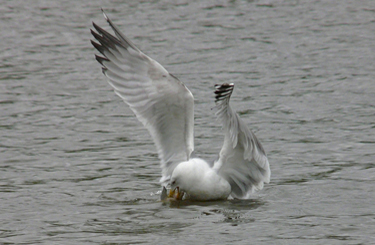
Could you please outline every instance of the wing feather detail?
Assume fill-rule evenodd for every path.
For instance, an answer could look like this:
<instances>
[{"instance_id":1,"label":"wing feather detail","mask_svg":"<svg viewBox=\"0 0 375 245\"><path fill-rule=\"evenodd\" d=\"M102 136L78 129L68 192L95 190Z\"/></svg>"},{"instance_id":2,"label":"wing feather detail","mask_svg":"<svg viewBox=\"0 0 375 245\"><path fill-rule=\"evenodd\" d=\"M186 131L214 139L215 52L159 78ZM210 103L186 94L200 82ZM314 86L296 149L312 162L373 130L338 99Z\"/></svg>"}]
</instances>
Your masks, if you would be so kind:
<instances>
[{"instance_id":1,"label":"wing feather detail","mask_svg":"<svg viewBox=\"0 0 375 245\"><path fill-rule=\"evenodd\" d=\"M251 193L256 189L263 189L263 182L268 183L270 180L270 169L267 157L263 147L255 135L244 123L240 118L238 114L233 111L229 104L229 101L235 85L226 83L219 85L215 85L215 100L217 111L216 113L218 120L222 122L225 133L224 143L219 155L219 159L214 164L213 168L224 178L230 183L232 190L231 195L236 198L248 198Z\"/></svg>"},{"instance_id":2,"label":"wing feather detail","mask_svg":"<svg viewBox=\"0 0 375 245\"><path fill-rule=\"evenodd\" d=\"M123 99L125 103L129 106L139 120L149 131L153 139L157 149L158 155L161 161L162 175L161 182L165 183L169 178L175 166L182 161L187 161L194 149L193 133L194 121L194 101L193 96L186 86L175 77L170 74L163 66L143 53L123 34L119 30L103 11L103 15L115 34L113 35L94 23L93 24L95 30L91 30L92 35L97 41L91 41L92 45L98 50L101 55L96 55L96 59L102 66L102 71L106 77L108 82L113 88L116 94Z\"/></svg>"}]
</instances>

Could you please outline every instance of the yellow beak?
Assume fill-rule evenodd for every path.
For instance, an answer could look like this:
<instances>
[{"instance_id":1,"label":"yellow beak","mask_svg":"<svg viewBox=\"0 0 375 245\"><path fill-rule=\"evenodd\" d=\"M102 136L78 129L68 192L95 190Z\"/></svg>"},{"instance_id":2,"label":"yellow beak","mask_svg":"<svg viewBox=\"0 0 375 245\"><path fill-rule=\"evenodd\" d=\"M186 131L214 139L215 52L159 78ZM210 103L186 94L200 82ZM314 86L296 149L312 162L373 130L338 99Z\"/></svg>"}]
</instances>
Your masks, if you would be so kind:
<instances>
[{"instance_id":1,"label":"yellow beak","mask_svg":"<svg viewBox=\"0 0 375 245\"><path fill-rule=\"evenodd\" d=\"M174 188L176 189L170 189L170 191L168 197L171 198L175 198L177 200L182 200L183 196L184 196L184 192L182 190L180 193L179 187Z\"/></svg>"},{"instance_id":2,"label":"yellow beak","mask_svg":"<svg viewBox=\"0 0 375 245\"><path fill-rule=\"evenodd\" d=\"M170 189L170 191L168 197L169 198L173 198L175 194L175 191L177 188L173 189Z\"/></svg>"}]
</instances>

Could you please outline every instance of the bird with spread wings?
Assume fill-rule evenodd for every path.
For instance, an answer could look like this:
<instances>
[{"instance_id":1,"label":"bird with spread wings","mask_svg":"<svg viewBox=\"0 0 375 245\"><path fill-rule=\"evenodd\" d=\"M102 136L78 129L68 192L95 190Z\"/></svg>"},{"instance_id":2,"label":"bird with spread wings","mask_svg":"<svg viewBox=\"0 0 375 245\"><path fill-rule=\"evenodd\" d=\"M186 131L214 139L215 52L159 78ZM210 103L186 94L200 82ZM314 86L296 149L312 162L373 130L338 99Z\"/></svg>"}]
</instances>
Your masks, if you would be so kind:
<instances>
[{"instance_id":1,"label":"bird with spread wings","mask_svg":"<svg viewBox=\"0 0 375 245\"><path fill-rule=\"evenodd\" d=\"M211 164L201 158L192 158L191 155L194 150L194 99L192 94L186 86L156 61L146 55L135 46L116 26L103 11L104 17L114 32L115 36L93 23L94 28L91 32L96 41L91 41L93 46L99 51L101 55L96 55L96 59L102 66L102 71L115 92L130 108L139 120L148 130L156 146L161 163L162 177L160 181L163 186L170 186L169 196L178 200L187 199L203 201L225 199L230 196L234 198L245 199L256 189L262 189L264 184L270 182L270 167L265 151L260 142L251 130L246 126L237 113L233 111L229 103L234 87L234 83L226 83L215 86L216 115L222 123L225 138L218 160Z\"/></svg>"}]
</instances>

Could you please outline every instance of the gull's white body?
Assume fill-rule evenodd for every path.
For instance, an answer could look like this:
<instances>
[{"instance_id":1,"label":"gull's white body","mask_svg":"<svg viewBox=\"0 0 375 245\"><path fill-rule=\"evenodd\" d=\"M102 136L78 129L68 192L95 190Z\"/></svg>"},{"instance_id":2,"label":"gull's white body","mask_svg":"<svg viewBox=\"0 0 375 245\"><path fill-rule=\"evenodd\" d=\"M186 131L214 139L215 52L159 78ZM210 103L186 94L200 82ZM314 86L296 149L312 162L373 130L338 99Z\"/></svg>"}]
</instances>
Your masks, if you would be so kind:
<instances>
[{"instance_id":1,"label":"gull's white body","mask_svg":"<svg viewBox=\"0 0 375 245\"><path fill-rule=\"evenodd\" d=\"M177 165L172 174L171 180L172 184L176 179L178 184L174 184L180 186L180 190L188 194L188 198L192 200L198 200L202 201L213 200L226 199L230 195L231 191L231 187L228 182L222 177L213 169L210 166L207 162L202 159L198 158L193 158L181 163ZM175 188L174 187L173 183L171 189Z\"/></svg>"},{"instance_id":2,"label":"gull's white body","mask_svg":"<svg viewBox=\"0 0 375 245\"><path fill-rule=\"evenodd\" d=\"M141 52L131 41L127 39L104 13L105 18L115 32L116 37L93 23L97 32L92 31L93 35L100 43L92 42L94 46L103 56L96 56L109 83L115 91L133 111L136 116L149 131L155 143L161 163L162 175L161 182L164 186L170 184L172 188L179 187L179 189L187 193L189 198L196 200L210 200L225 199L230 195L235 198L248 198L254 189L263 189L263 182L268 183L270 179L270 169L266 154L260 142L239 117L237 113L233 112L229 104L229 100L233 90L234 84L215 85L217 116L222 123L225 134L224 142L217 161L212 164L198 158L189 158L194 149L194 99L192 94L185 85L172 75L156 61Z\"/></svg>"}]
</instances>

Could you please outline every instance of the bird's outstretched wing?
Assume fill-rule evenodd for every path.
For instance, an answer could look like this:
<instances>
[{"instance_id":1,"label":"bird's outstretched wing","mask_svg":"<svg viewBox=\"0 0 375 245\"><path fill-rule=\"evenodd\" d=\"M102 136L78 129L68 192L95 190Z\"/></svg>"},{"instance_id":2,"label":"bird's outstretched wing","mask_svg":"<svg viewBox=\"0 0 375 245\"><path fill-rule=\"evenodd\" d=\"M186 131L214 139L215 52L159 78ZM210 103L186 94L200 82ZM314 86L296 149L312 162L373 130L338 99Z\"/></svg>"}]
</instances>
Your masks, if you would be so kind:
<instances>
[{"instance_id":1,"label":"bird's outstretched wing","mask_svg":"<svg viewBox=\"0 0 375 245\"><path fill-rule=\"evenodd\" d=\"M213 168L224 178L230 183L232 191L231 196L237 198L248 198L251 193L254 189L262 189L264 182L268 183L270 180L270 169L268 160L265 152L261 144L254 134L244 123L236 113L232 109L229 104L230 97L234 87L233 83L227 84L215 85L217 115L218 119L222 122L225 133L225 137L223 146L220 152L219 160L215 162Z\"/></svg>"},{"instance_id":2,"label":"bird's outstretched wing","mask_svg":"<svg viewBox=\"0 0 375 245\"><path fill-rule=\"evenodd\" d=\"M186 86L170 73L156 61L152 59L143 53L126 37L118 29L103 11L104 17L114 32L116 36L114 36L94 23L93 24L96 31L91 30L92 35L99 43L91 41L93 45L103 56L96 55L96 59L102 66L102 70L109 83L114 89L115 93L123 99L126 104L128 104L136 116L149 131L155 143L161 163L163 177L160 182L166 183L176 164L180 162L188 160L194 148L193 134L194 120L194 101L193 96Z\"/></svg>"}]
</instances>

